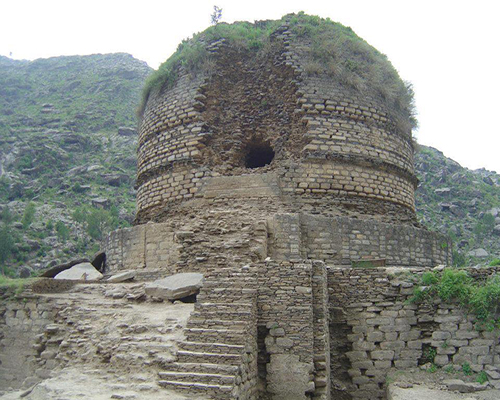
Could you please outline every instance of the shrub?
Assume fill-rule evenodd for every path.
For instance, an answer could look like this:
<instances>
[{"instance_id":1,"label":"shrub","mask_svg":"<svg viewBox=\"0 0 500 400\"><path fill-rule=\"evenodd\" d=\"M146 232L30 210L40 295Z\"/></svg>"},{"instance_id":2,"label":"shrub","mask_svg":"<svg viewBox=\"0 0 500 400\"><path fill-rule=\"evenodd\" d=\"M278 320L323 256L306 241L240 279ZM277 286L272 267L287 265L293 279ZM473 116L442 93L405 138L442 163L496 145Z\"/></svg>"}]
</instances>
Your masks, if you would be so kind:
<instances>
[{"instance_id":1,"label":"shrub","mask_svg":"<svg viewBox=\"0 0 500 400\"><path fill-rule=\"evenodd\" d=\"M462 371L464 374L464 375L468 376L472 375L473 372L471 367L469 363L465 362L462 366Z\"/></svg>"},{"instance_id":2,"label":"shrub","mask_svg":"<svg viewBox=\"0 0 500 400\"><path fill-rule=\"evenodd\" d=\"M13 237L11 231L10 226L4 223L0 228L0 265L5 269L5 262L10 258L13 253L15 249L15 245ZM4 272L2 268L3 274Z\"/></svg>"},{"instance_id":3,"label":"shrub","mask_svg":"<svg viewBox=\"0 0 500 400\"><path fill-rule=\"evenodd\" d=\"M68 240L70 235L70 230L62 221L58 221L55 228L56 230L57 236L60 240L64 242Z\"/></svg>"},{"instance_id":4,"label":"shrub","mask_svg":"<svg viewBox=\"0 0 500 400\"><path fill-rule=\"evenodd\" d=\"M24 211L24 213L21 221L23 226L23 229L27 229L33 223L35 215L36 209L36 208L34 204L35 203L29 202Z\"/></svg>"},{"instance_id":5,"label":"shrub","mask_svg":"<svg viewBox=\"0 0 500 400\"><path fill-rule=\"evenodd\" d=\"M488 376L485 371L481 371L478 375L476 379L477 382L481 384L488 382Z\"/></svg>"},{"instance_id":6,"label":"shrub","mask_svg":"<svg viewBox=\"0 0 500 400\"><path fill-rule=\"evenodd\" d=\"M233 24L218 23L202 32L181 43L174 54L157 69L147 80L143 90L142 99L137 115L141 117L151 93L174 85L181 67L193 75L207 67L210 56L206 48L207 44L223 38L229 43L242 50L256 51L263 48L269 37L280 25L287 23L294 34L308 40L311 44L304 49L307 58L305 67L307 73L314 74L320 72L326 73L342 84L361 92L368 90L378 96L392 107L400 111L410 119L412 126L400 126L407 119L403 118L397 121L400 128L405 130L416 126L416 120L414 110L413 89L410 83L403 82L392 65L385 56L355 34L351 28L317 16L310 16L301 12L297 14L290 14L277 21L264 21L253 24L246 22L237 22Z\"/></svg>"},{"instance_id":7,"label":"shrub","mask_svg":"<svg viewBox=\"0 0 500 400\"><path fill-rule=\"evenodd\" d=\"M500 326L499 311L500 313L500 277L496 276L490 277L484 281L475 281L470 277L466 271L452 268L446 268L441 273L435 272L427 272L422 275L421 280L421 286L415 289L411 302L427 302L431 301L435 298L439 298L445 301L458 301L460 305L468 311L472 312L477 318L480 327L483 327L491 330Z\"/></svg>"},{"instance_id":8,"label":"shrub","mask_svg":"<svg viewBox=\"0 0 500 400\"><path fill-rule=\"evenodd\" d=\"M495 226L495 219L492 214L486 213L482 218L481 220L477 222L476 226L474 228L474 233L479 237L488 235L492 232Z\"/></svg>"}]
</instances>

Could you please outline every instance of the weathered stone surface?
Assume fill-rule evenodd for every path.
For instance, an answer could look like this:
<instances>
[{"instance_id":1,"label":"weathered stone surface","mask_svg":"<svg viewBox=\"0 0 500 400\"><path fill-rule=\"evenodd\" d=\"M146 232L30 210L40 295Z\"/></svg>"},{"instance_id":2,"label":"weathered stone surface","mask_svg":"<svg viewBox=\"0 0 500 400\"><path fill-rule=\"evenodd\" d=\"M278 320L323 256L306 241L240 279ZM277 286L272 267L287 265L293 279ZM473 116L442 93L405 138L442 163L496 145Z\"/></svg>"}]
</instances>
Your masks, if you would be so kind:
<instances>
[{"instance_id":1,"label":"weathered stone surface","mask_svg":"<svg viewBox=\"0 0 500 400\"><path fill-rule=\"evenodd\" d=\"M88 263L83 263L75 265L71 268L57 274L54 279L79 280L89 281L92 280L97 280L102 279L103 275L98 271L97 271L93 265L87 262Z\"/></svg>"},{"instance_id":2,"label":"weathered stone surface","mask_svg":"<svg viewBox=\"0 0 500 400\"><path fill-rule=\"evenodd\" d=\"M166 278L160 279L150 283L145 286L146 295L166 300L175 300L197 293L203 285L203 274L197 273L183 273L170 276Z\"/></svg>"},{"instance_id":3,"label":"weathered stone surface","mask_svg":"<svg viewBox=\"0 0 500 400\"><path fill-rule=\"evenodd\" d=\"M137 272L135 270L131 270L129 271L125 271L114 275L107 279L107 282L113 283L122 282L126 281L131 280L135 277Z\"/></svg>"},{"instance_id":4,"label":"weathered stone surface","mask_svg":"<svg viewBox=\"0 0 500 400\"><path fill-rule=\"evenodd\" d=\"M268 391L272 396L272 400L305 400L309 397L305 394L311 390L309 376L312 369L312 365L300 361L298 356L285 354L272 354L270 362L267 366L268 380Z\"/></svg>"},{"instance_id":5,"label":"weathered stone surface","mask_svg":"<svg viewBox=\"0 0 500 400\"><path fill-rule=\"evenodd\" d=\"M459 379L452 379L448 380L443 380L443 384L447 386L448 390L457 391L461 393L469 393L486 390L489 386L486 384L482 384L475 382L465 382Z\"/></svg>"},{"instance_id":6,"label":"weathered stone surface","mask_svg":"<svg viewBox=\"0 0 500 400\"><path fill-rule=\"evenodd\" d=\"M436 389L422 385L413 385L410 387L398 387L398 384L390 384L387 390L387 400L421 400L425 399L430 400L474 400L478 399L491 400L495 400L499 393L495 393L481 392L482 396L480 397L470 397L470 395L463 394L450 391Z\"/></svg>"}]
</instances>

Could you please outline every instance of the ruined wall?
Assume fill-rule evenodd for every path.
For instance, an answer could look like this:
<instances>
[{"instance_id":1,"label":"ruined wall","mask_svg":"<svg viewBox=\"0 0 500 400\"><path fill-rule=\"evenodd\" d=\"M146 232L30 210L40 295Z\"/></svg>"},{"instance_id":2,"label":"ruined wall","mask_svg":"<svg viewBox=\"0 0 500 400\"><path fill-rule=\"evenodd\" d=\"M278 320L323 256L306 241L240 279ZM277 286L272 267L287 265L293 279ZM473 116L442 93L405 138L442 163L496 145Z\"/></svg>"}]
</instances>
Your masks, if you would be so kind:
<instances>
[{"instance_id":1,"label":"ruined wall","mask_svg":"<svg viewBox=\"0 0 500 400\"><path fill-rule=\"evenodd\" d=\"M330 265L340 265L349 266L354 262L366 260L381 260L387 265L410 267L414 266L429 267L450 264L452 247L449 237L406 225L389 224L371 220L354 219L345 217L330 217L300 213L285 213L271 203L277 189L272 185L273 179L253 174L246 182L236 177L222 177L215 179L214 183L206 188L205 197L199 208L172 218L169 223L146 224L111 232L103 242L103 249L107 255L107 267L109 271L133 269L142 270L141 275L145 279L167 274L189 271L204 272L206 259L224 257L227 263L231 260L237 263L262 260L268 256L276 260L295 260L306 259L323 261ZM268 213L261 211L263 204L267 207ZM233 209L226 208L229 201ZM256 196L251 202L249 196Z\"/></svg>"},{"instance_id":2,"label":"ruined wall","mask_svg":"<svg viewBox=\"0 0 500 400\"><path fill-rule=\"evenodd\" d=\"M165 201L185 200L193 197L200 177L204 175L207 171L200 170L194 166L201 156L200 150L203 146L201 140L204 134L203 124L199 119L199 104L200 88L205 80L202 73L195 79L182 69L179 72L179 77L174 87L164 91L152 93L148 101L144 116L141 122L139 137L137 183L138 190L137 197L137 209L143 210L160 205Z\"/></svg>"},{"instance_id":3,"label":"ruined wall","mask_svg":"<svg viewBox=\"0 0 500 400\"><path fill-rule=\"evenodd\" d=\"M372 95L369 90L362 94L340 83L324 73L308 74L303 67L310 61L302 49L305 44L284 26L271 35L269 44L260 52L233 47L223 40L208 46L212 65L207 71L192 77L180 69L180 77L172 87L151 95L141 124L138 157L137 223L164 220L175 212L180 204L197 198L214 176L241 176L273 170L278 176L282 203L300 209L329 213L341 212L379 216L387 221L416 225L414 192L417 181L414 173L412 142L407 120L396 110L389 108L382 98ZM268 165L253 169L247 162L252 151L273 153L274 157Z\"/></svg>"},{"instance_id":4,"label":"ruined wall","mask_svg":"<svg viewBox=\"0 0 500 400\"><path fill-rule=\"evenodd\" d=\"M326 286L326 269L323 263L313 263L309 261L284 262L267 262L259 265L258 274L258 322L259 330L264 337L265 351L268 357L266 366L266 392L274 400L305 400L311 395L319 399L329 399L329 375L326 363L329 359L329 338L327 332L328 313L327 315L328 293Z\"/></svg>"},{"instance_id":5,"label":"ruined wall","mask_svg":"<svg viewBox=\"0 0 500 400\"><path fill-rule=\"evenodd\" d=\"M384 259L386 265L432 267L438 265L447 265L451 264L452 243L448 237L437 233L405 225L388 224L376 221L360 220L342 217L330 218L313 215L301 215L300 222L304 233L307 258L322 260L330 264L339 265L349 265L353 262L363 260Z\"/></svg>"},{"instance_id":6,"label":"ruined wall","mask_svg":"<svg viewBox=\"0 0 500 400\"><path fill-rule=\"evenodd\" d=\"M434 359L435 365L444 366L453 364L461 366L464 362L469 363L474 371L480 371L487 365L500 365L500 339L495 332L475 330L472 317L465 314L457 304L436 301L432 308L406 302L413 295L414 284L405 279L388 274L385 268L365 269L328 268L328 282L330 305L330 321L332 386L339 395L350 396L355 399L385 398L386 375L390 368L406 369L430 362L428 349L434 349L437 355ZM481 270L469 270L470 274L478 279L499 270L494 268L485 268ZM421 269L413 271L420 274L425 270Z\"/></svg>"},{"instance_id":7,"label":"ruined wall","mask_svg":"<svg viewBox=\"0 0 500 400\"><path fill-rule=\"evenodd\" d=\"M103 249L106 253L106 269L110 272L133 269L138 270L144 270L143 278L152 278L159 275L175 273L179 254L178 250L179 246L178 238L167 224L147 224L128 228L120 229L112 232L108 235L103 244Z\"/></svg>"},{"instance_id":8,"label":"ruined wall","mask_svg":"<svg viewBox=\"0 0 500 400\"><path fill-rule=\"evenodd\" d=\"M357 261L383 259L386 265L432 267L440 264L447 265L451 264L451 252L452 246L449 238L443 235L406 225L389 224L375 221L338 217L330 218L318 215L304 214L277 214L269 221L270 233L269 254L276 259L289 259L304 258L314 260L321 260L332 265L349 265Z\"/></svg>"},{"instance_id":9,"label":"ruined wall","mask_svg":"<svg viewBox=\"0 0 500 400\"><path fill-rule=\"evenodd\" d=\"M48 302L35 296L25 295L21 297L13 296L9 299L3 298L0 304L0 390L4 390L9 388L16 389L30 386L49 376L50 372L56 365L55 357L56 353L51 350L50 345L40 343L40 338L45 331L50 331L50 325L54 320L57 310Z\"/></svg>"}]
</instances>

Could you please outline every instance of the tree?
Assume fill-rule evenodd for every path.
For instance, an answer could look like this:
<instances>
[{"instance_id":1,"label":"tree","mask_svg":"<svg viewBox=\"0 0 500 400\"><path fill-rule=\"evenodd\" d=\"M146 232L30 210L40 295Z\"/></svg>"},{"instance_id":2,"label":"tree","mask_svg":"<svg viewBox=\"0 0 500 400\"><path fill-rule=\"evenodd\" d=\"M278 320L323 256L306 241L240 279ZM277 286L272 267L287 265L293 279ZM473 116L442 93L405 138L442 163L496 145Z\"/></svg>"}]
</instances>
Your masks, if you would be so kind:
<instances>
[{"instance_id":1,"label":"tree","mask_svg":"<svg viewBox=\"0 0 500 400\"><path fill-rule=\"evenodd\" d=\"M64 242L68 240L70 235L70 230L62 221L58 221L56 224L56 227L57 237Z\"/></svg>"},{"instance_id":2,"label":"tree","mask_svg":"<svg viewBox=\"0 0 500 400\"><path fill-rule=\"evenodd\" d=\"M9 259L11 255L14 250L15 246L14 240L9 225L4 222L0 228L0 265L4 266L5 262ZM3 273L3 267L2 270Z\"/></svg>"},{"instance_id":3,"label":"tree","mask_svg":"<svg viewBox=\"0 0 500 400\"><path fill-rule=\"evenodd\" d=\"M36 209L34 203L30 202L25 208L23 217L21 221L23 226L23 229L27 229L31 225L34 220Z\"/></svg>"},{"instance_id":4,"label":"tree","mask_svg":"<svg viewBox=\"0 0 500 400\"><path fill-rule=\"evenodd\" d=\"M222 9L215 5L214 5L213 9L213 13L211 15L211 23L212 25L216 25L219 23L222 16Z\"/></svg>"}]
</instances>

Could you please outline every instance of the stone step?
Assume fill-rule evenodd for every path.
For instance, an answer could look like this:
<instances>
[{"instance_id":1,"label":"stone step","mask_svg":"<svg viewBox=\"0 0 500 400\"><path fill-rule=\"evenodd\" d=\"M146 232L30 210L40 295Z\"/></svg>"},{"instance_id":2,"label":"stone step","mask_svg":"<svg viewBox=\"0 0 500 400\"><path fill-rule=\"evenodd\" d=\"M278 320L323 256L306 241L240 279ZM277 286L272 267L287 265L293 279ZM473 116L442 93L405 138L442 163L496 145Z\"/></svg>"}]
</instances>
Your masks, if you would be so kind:
<instances>
[{"instance_id":1,"label":"stone step","mask_svg":"<svg viewBox=\"0 0 500 400\"><path fill-rule=\"evenodd\" d=\"M214 279L205 279L203 287L224 287L230 285L233 287L233 285L238 285L235 287L240 287L242 286L250 288L256 284L256 280L252 278L234 277L218 277Z\"/></svg>"},{"instance_id":2,"label":"stone step","mask_svg":"<svg viewBox=\"0 0 500 400\"><path fill-rule=\"evenodd\" d=\"M210 319L206 319L202 317L200 318L189 318L187 325L188 328L205 328L209 329L220 328L245 329L248 325L250 321L234 320Z\"/></svg>"},{"instance_id":3,"label":"stone step","mask_svg":"<svg viewBox=\"0 0 500 400\"><path fill-rule=\"evenodd\" d=\"M178 372L196 372L204 374L236 375L240 371L239 366L223 364L201 363L186 363L172 362L165 366L165 371Z\"/></svg>"},{"instance_id":4,"label":"stone step","mask_svg":"<svg viewBox=\"0 0 500 400\"><path fill-rule=\"evenodd\" d=\"M220 296L232 297L237 296L246 296L250 298L255 295L257 289L253 289L246 287L239 287L235 286L227 287L219 285L217 287L203 288L199 294L212 294Z\"/></svg>"},{"instance_id":5,"label":"stone step","mask_svg":"<svg viewBox=\"0 0 500 400\"><path fill-rule=\"evenodd\" d=\"M184 331L187 341L196 342L203 342L214 343L221 342L229 344L239 344L243 343L247 334L247 330L239 329L217 329L195 328L186 328Z\"/></svg>"},{"instance_id":6,"label":"stone step","mask_svg":"<svg viewBox=\"0 0 500 400\"><path fill-rule=\"evenodd\" d=\"M190 318L195 319L216 319L218 318L222 320L242 320L247 321L252 318L252 312L249 310L221 310L213 311L204 310L200 311L192 311Z\"/></svg>"},{"instance_id":7,"label":"stone step","mask_svg":"<svg viewBox=\"0 0 500 400\"><path fill-rule=\"evenodd\" d=\"M186 351L203 352L225 354L242 354L245 350L245 346L241 345L234 345L222 343L212 343L194 342L184 341L179 343L179 348Z\"/></svg>"},{"instance_id":8,"label":"stone step","mask_svg":"<svg viewBox=\"0 0 500 400\"><path fill-rule=\"evenodd\" d=\"M204 310L211 311L241 311L245 310L252 311L252 303L248 302L235 302L231 303L217 302L197 302L195 305L194 311L206 311Z\"/></svg>"},{"instance_id":9,"label":"stone step","mask_svg":"<svg viewBox=\"0 0 500 400\"><path fill-rule=\"evenodd\" d=\"M224 385L234 385L236 379L235 375L211 374L207 373L193 372L162 371L161 371L158 373L160 380L174 381L181 382L195 382L207 384Z\"/></svg>"},{"instance_id":10,"label":"stone step","mask_svg":"<svg viewBox=\"0 0 500 400\"><path fill-rule=\"evenodd\" d=\"M255 294L243 292L248 289L238 290L234 290L224 289L220 291L209 290L207 291L202 291L197 297L197 302L241 302L251 300ZM252 288L247 290L253 290Z\"/></svg>"},{"instance_id":11,"label":"stone step","mask_svg":"<svg viewBox=\"0 0 500 400\"><path fill-rule=\"evenodd\" d=\"M148 352L169 352L175 349L172 344L163 344L155 342L126 342L124 343L120 343L118 347L115 350L115 352L127 351L140 350Z\"/></svg>"},{"instance_id":12,"label":"stone step","mask_svg":"<svg viewBox=\"0 0 500 400\"><path fill-rule=\"evenodd\" d=\"M192 394L200 394L202 393L206 395L215 397L217 399L228 399L232 398L231 391L232 393L233 386L226 385L204 384L196 382L183 382L175 381L161 380L157 382L162 387Z\"/></svg>"},{"instance_id":13,"label":"stone step","mask_svg":"<svg viewBox=\"0 0 500 400\"><path fill-rule=\"evenodd\" d=\"M182 351L178 351L177 355L178 359L178 362L189 363L212 363L219 364L240 365L242 362L242 355L238 354L230 354L210 353L204 352Z\"/></svg>"}]
</instances>

